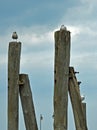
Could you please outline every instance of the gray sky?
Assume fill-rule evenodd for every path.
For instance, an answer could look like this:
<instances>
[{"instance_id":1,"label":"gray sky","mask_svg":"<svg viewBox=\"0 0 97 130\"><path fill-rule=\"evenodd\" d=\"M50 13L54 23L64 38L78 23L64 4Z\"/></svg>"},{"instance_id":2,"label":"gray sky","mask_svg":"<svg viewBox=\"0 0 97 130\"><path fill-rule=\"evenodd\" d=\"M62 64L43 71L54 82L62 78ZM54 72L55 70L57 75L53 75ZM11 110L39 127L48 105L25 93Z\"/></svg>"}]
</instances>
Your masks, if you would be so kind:
<instances>
[{"instance_id":1,"label":"gray sky","mask_svg":"<svg viewBox=\"0 0 97 130\"><path fill-rule=\"evenodd\" d=\"M87 103L87 116L88 128L93 130L97 130L97 118L96 120L97 110L96 112L97 105L96 101L97 95L97 82L96 84L97 76L97 14L96 16L97 9L96 4L97 6L97 0L74 0L70 1L60 0L48 0L50 1L45 0L37 1L32 0L26 1L28 0L22 1L24 0L18 1L12 0L4 1L6 0L1 0L0 3L0 63L0 101L1 105L0 112L0 130L7 130L7 63L8 45L11 40L12 42L11 36L13 31L17 32L19 37L18 41L22 42L21 62L20 73L26 73L29 75L31 87L32 90L35 107L38 125L39 128L39 118L40 114L43 114L42 129L53 130L53 121L52 117L53 113L53 103L54 75L54 32L59 29L62 24L66 25L71 34L71 63L70 61L71 66L74 66L75 70L80 72L77 79L82 81L81 88L81 94L84 94L86 98L85 100ZM68 109L69 117L69 130L75 129L74 123L72 115L71 105L69 102L69 111ZM20 105L20 129L25 129L23 121L22 111Z\"/></svg>"}]
</instances>

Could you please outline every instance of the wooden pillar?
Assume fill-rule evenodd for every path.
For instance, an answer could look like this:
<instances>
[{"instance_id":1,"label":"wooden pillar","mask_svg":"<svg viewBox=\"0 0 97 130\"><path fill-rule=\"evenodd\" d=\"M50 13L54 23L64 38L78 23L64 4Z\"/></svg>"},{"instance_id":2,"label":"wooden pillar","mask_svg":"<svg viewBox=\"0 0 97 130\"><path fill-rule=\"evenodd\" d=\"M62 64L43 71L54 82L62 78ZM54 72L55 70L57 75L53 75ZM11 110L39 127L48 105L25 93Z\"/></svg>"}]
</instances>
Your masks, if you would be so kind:
<instances>
[{"instance_id":1,"label":"wooden pillar","mask_svg":"<svg viewBox=\"0 0 97 130\"><path fill-rule=\"evenodd\" d=\"M70 32L66 30L61 30L60 28L60 30L55 32L55 57L54 74L54 130L67 130L67 115L68 111L67 113L68 101L68 82L69 70L70 54Z\"/></svg>"},{"instance_id":2,"label":"wooden pillar","mask_svg":"<svg viewBox=\"0 0 97 130\"><path fill-rule=\"evenodd\" d=\"M22 106L24 117L25 124L26 128L26 130L38 130L36 118L35 113L33 99L30 87L30 84L29 79L27 74L20 74L19 79L20 83L19 84L20 87L19 88L20 95Z\"/></svg>"},{"instance_id":3,"label":"wooden pillar","mask_svg":"<svg viewBox=\"0 0 97 130\"><path fill-rule=\"evenodd\" d=\"M69 86L69 92L72 105L74 117L75 122L76 130L87 130L87 126L86 126L83 112L82 103L82 102L79 89L78 83L74 73L74 68L72 67L70 67L70 71Z\"/></svg>"},{"instance_id":4,"label":"wooden pillar","mask_svg":"<svg viewBox=\"0 0 97 130\"><path fill-rule=\"evenodd\" d=\"M8 58L8 130L18 130L18 97L19 83L18 85L19 80L19 76L20 62L20 57L21 47L21 43L19 42L20 43L16 42L11 42L9 43Z\"/></svg>"},{"instance_id":5,"label":"wooden pillar","mask_svg":"<svg viewBox=\"0 0 97 130\"><path fill-rule=\"evenodd\" d=\"M84 118L85 124L87 126L87 122L86 109L86 103L84 102L82 102L82 106ZM87 129L88 129L89 128L87 128Z\"/></svg>"}]
</instances>

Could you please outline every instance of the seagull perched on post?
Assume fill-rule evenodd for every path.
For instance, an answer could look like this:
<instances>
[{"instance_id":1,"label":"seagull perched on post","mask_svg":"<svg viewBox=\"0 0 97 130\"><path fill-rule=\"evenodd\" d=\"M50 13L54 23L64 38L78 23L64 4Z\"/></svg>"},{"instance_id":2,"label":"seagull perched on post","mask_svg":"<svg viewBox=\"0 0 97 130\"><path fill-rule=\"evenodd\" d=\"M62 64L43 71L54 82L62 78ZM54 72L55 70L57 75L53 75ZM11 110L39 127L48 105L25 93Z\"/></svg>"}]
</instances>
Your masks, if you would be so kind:
<instances>
[{"instance_id":1,"label":"seagull perched on post","mask_svg":"<svg viewBox=\"0 0 97 130\"><path fill-rule=\"evenodd\" d=\"M81 97L81 101L84 101L85 99L85 95L82 95Z\"/></svg>"},{"instance_id":2,"label":"seagull perched on post","mask_svg":"<svg viewBox=\"0 0 97 130\"><path fill-rule=\"evenodd\" d=\"M67 28L63 25L61 25L60 30L67 30Z\"/></svg>"},{"instance_id":3,"label":"seagull perched on post","mask_svg":"<svg viewBox=\"0 0 97 130\"><path fill-rule=\"evenodd\" d=\"M18 37L18 36L16 32L13 32L12 37L12 39L16 39L17 41Z\"/></svg>"}]
</instances>

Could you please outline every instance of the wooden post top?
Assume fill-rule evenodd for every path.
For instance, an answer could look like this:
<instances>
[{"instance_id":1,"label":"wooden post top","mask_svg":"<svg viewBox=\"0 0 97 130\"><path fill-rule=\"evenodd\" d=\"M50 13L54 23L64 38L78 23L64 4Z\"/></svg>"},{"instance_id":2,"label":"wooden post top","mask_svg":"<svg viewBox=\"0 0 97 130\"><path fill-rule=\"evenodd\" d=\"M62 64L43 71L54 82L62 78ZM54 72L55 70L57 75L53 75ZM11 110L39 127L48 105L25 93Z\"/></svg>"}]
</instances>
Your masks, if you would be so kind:
<instances>
[{"instance_id":1,"label":"wooden post top","mask_svg":"<svg viewBox=\"0 0 97 130\"><path fill-rule=\"evenodd\" d=\"M62 25L60 28L61 29L54 32L57 33L62 32L65 33L70 33L69 29L68 31L66 27ZM62 26L63 26L63 27L62 28Z\"/></svg>"},{"instance_id":2,"label":"wooden post top","mask_svg":"<svg viewBox=\"0 0 97 130\"><path fill-rule=\"evenodd\" d=\"M12 42L9 42L9 44L21 44L21 42L14 41L10 41Z\"/></svg>"}]
</instances>

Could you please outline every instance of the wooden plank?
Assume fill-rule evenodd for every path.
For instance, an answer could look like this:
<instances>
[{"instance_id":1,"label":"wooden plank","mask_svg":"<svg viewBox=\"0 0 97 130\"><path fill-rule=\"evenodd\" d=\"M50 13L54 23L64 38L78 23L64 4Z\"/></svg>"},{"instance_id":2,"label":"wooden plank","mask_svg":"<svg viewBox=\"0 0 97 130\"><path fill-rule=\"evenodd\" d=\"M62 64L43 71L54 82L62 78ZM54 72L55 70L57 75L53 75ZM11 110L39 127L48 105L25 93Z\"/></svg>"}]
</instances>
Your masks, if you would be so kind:
<instances>
[{"instance_id":1,"label":"wooden plank","mask_svg":"<svg viewBox=\"0 0 97 130\"><path fill-rule=\"evenodd\" d=\"M74 68L72 67L70 67L70 71L69 86L69 92L72 105L74 117L75 122L76 130L87 130L87 127L85 123L85 120L82 107L82 102L79 89L78 83L76 77L74 73Z\"/></svg>"},{"instance_id":2,"label":"wooden plank","mask_svg":"<svg viewBox=\"0 0 97 130\"><path fill-rule=\"evenodd\" d=\"M55 34L55 57L54 74L54 130L67 130L67 115L68 111L67 113L68 101L68 80L69 70L70 54L70 32L66 30L59 30L61 31L56 31Z\"/></svg>"},{"instance_id":3,"label":"wooden plank","mask_svg":"<svg viewBox=\"0 0 97 130\"><path fill-rule=\"evenodd\" d=\"M19 89L20 95L22 106L24 117L25 124L26 128L26 130L38 130L37 123L36 119L34 106L32 94L31 90L30 85L29 79L27 74L20 74L19 78L20 82L20 85Z\"/></svg>"},{"instance_id":4,"label":"wooden plank","mask_svg":"<svg viewBox=\"0 0 97 130\"><path fill-rule=\"evenodd\" d=\"M71 78L72 82L73 81L76 87L75 88L81 100L80 91L80 87L76 77L75 72L73 67L69 67L69 82Z\"/></svg>"},{"instance_id":5,"label":"wooden plank","mask_svg":"<svg viewBox=\"0 0 97 130\"><path fill-rule=\"evenodd\" d=\"M86 103L84 102L82 102L82 108L84 116L85 125L87 126L87 122L86 109ZM88 129L88 128L87 127L87 129Z\"/></svg>"},{"instance_id":6,"label":"wooden plank","mask_svg":"<svg viewBox=\"0 0 97 130\"><path fill-rule=\"evenodd\" d=\"M11 42L9 43L8 58L8 130L18 130L18 97L19 83L18 85L19 77L20 61L20 59L21 45L20 41L19 43L17 42Z\"/></svg>"}]
</instances>

